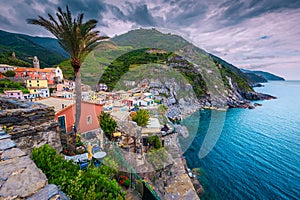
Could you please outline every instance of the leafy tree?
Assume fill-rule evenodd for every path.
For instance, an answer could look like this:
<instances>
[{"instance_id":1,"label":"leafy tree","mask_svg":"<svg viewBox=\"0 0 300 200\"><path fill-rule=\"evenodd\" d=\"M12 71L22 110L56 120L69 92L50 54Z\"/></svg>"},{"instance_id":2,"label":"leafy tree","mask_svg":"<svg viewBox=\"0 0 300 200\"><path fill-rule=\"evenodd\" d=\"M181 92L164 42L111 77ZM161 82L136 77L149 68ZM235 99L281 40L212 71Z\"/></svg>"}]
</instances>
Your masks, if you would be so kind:
<instances>
[{"instance_id":1,"label":"leafy tree","mask_svg":"<svg viewBox=\"0 0 300 200\"><path fill-rule=\"evenodd\" d=\"M117 122L111 117L109 113L106 113L102 111L100 115L98 117L99 123L101 128L105 134L108 138L111 138L112 134L116 129L117 125Z\"/></svg>"},{"instance_id":2,"label":"leafy tree","mask_svg":"<svg viewBox=\"0 0 300 200\"><path fill-rule=\"evenodd\" d=\"M150 145L151 144L155 149L158 149L162 147L161 141L160 140L158 136L156 135L148 137L148 141Z\"/></svg>"},{"instance_id":3,"label":"leafy tree","mask_svg":"<svg viewBox=\"0 0 300 200\"><path fill-rule=\"evenodd\" d=\"M9 70L3 73L2 74L7 77L13 77L17 74L13 71L11 70Z\"/></svg>"},{"instance_id":4,"label":"leafy tree","mask_svg":"<svg viewBox=\"0 0 300 200\"><path fill-rule=\"evenodd\" d=\"M70 54L71 58L71 65L72 65L75 77L75 85L76 103L75 126L78 131L81 112L81 80L80 67L81 67L83 58L87 55L87 53L94 49L98 41L108 38L100 35L99 37L99 31L92 30L96 27L97 21L93 19L86 21L88 22L83 22L84 13L80 13L77 17L73 17L67 5L66 7L66 11L64 11L59 7L56 13L57 19L56 19L50 14L48 14L49 20L46 19L40 16L38 19L26 19L29 24L39 25L43 27L47 30L51 32L58 40L59 44Z\"/></svg>"},{"instance_id":5,"label":"leafy tree","mask_svg":"<svg viewBox=\"0 0 300 200\"><path fill-rule=\"evenodd\" d=\"M146 126L148 124L150 117L149 112L146 110L142 109L140 110L139 110L132 116L132 120L136 122L138 126Z\"/></svg>"},{"instance_id":6,"label":"leafy tree","mask_svg":"<svg viewBox=\"0 0 300 200\"><path fill-rule=\"evenodd\" d=\"M103 165L98 168L90 166L86 171L80 171L78 165L73 165L72 161L66 161L62 156L57 154L54 148L52 148L48 145L45 145L39 148L34 148L32 154L32 158L37 166L40 168L47 177L50 184L55 184L60 186L62 190L72 199L78 200L85 199L89 200L100 199L106 200L115 199L124 199L126 193L122 191L121 187L120 187L115 179L112 179L112 174L115 173L115 170L109 170L109 167Z\"/></svg>"}]
</instances>

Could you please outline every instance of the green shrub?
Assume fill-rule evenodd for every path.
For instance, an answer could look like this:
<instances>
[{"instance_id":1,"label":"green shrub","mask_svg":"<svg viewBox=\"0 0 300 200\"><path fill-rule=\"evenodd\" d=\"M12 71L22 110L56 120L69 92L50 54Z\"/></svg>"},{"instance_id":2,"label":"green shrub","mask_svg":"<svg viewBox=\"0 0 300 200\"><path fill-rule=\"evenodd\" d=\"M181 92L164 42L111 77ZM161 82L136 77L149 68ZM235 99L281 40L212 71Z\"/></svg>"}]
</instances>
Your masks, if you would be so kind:
<instances>
[{"instance_id":1,"label":"green shrub","mask_svg":"<svg viewBox=\"0 0 300 200\"><path fill-rule=\"evenodd\" d=\"M13 77L17 74L13 71L11 70L9 70L3 73L2 74L7 77Z\"/></svg>"},{"instance_id":2,"label":"green shrub","mask_svg":"<svg viewBox=\"0 0 300 200\"><path fill-rule=\"evenodd\" d=\"M126 193L122 191L116 180L110 178L114 176L115 171L104 165L98 168L90 166L88 168L86 171L79 170L79 166L72 163L72 161L66 161L62 156L57 154L54 148L52 148L48 145L45 145L39 148L34 148L32 154L32 159L36 164L43 172L47 176L49 184L55 184L60 186L63 192L64 192L72 199L78 200L85 199L102 199L106 200L111 199L124 199Z\"/></svg>"},{"instance_id":3,"label":"green shrub","mask_svg":"<svg viewBox=\"0 0 300 200\"><path fill-rule=\"evenodd\" d=\"M136 122L138 126L144 126L148 125L148 124L150 117L149 112L147 110L141 109L142 110L138 110L137 113L132 116L132 120Z\"/></svg>"},{"instance_id":4,"label":"green shrub","mask_svg":"<svg viewBox=\"0 0 300 200\"><path fill-rule=\"evenodd\" d=\"M155 99L154 102L154 103L161 104L161 100L159 100Z\"/></svg>"},{"instance_id":5,"label":"green shrub","mask_svg":"<svg viewBox=\"0 0 300 200\"><path fill-rule=\"evenodd\" d=\"M25 88L23 84L21 83L15 82L8 79L3 79L1 80L0 81L0 93L3 93L5 89L6 90L20 90L24 93L22 94L28 94L29 92L29 90Z\"/></svg>"},{"instance_id":6,"label":"green shrub","mask_svg":"<svg viewBox=\"0 0 300 200\"><path fill-rule=\"evenodd\" d=\"M148 141L150 145L151 144L155 149L158 149L162 147L161 142L158 136L156 135L148 137Z\"/></svg>"},{"instance_id":7,"label":"green shrub","mask_svg":"<svg viewBox=\"0 0 300 200\"><path fill-rule=\"evenodd\" d=\"M101 128L105 134L108 138L111 138L112 134L116 129L117 125L117 122L111 117L109 113L106 113L102 111L100 115L98 117L99 123Z\"/></svg>"}]
</instances>

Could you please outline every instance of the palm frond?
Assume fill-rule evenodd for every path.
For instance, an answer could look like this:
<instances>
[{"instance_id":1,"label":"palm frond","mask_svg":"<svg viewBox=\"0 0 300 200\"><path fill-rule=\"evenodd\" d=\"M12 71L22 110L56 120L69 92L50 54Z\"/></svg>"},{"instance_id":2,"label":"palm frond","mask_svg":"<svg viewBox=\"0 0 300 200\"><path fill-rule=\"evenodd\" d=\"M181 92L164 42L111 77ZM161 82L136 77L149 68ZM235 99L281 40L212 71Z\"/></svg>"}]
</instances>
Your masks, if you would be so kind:
<instances>
[{"instance_id":1,"label":"palm frond","mask_svg":"<svg viewBox=\"0 0 300 200\"><path fill-rule=\"evenodd\" d=\"M103 36L99 36L100 32L95 29L97 24L97 20L93 19L83 22L84 14L82 13L78 14L77 16L73 18L68 6L66 6L66 10L64 11L58 6L56 14L56 19L50 14L48 14L48 20L38 15L38 19L27 19L27 23L41 26L52 33L58 40L59 44L69 53L72 59L79 59L83 57L88 52L92 50L98 43L100 41L109 37Z\"/></svg>"}]
</instances>

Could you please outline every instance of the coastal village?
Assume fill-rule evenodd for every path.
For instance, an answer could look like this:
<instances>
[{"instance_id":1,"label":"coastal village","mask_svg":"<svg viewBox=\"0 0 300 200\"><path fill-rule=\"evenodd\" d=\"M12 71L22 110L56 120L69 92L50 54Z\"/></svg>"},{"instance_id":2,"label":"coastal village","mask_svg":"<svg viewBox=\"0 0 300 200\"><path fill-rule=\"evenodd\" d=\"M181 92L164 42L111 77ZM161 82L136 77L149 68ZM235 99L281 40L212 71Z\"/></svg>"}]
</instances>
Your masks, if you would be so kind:
<instances>
[{"instance_id":1,"label":"coastal village","mask_svg":"<svg viewBox=\"0 0 300 200\"><path fill-rule=\"evenodd\" d=\"M4 88L1 98L1 115L0 126L8 135L0 137L0 155L9 149L2 139L11 138L15 148L19 148L27 154L30 155L34 147L39 147L46 143L56 148L58 152L62 154L66 160L71 160L84 171L92 161L95 166L105 165L105 157L116 157L116 150L118 154L118 171L123 171L117 181L122 185L124 182L121 177L131 181L125 189L127 193L126 199L147 199L159 199L199 199L198 195L204 192L196 177L197 171L189 169L178 144L178 135L188 135L187 130L173 122L180 119L180 115L175 118L166 115L168 109L162 102L158 95L152 94L149 89L148 83L140 83L136 88L126 91L110 91L106 84L102 83L93 88L88 85L81 84L82 95L81 114L79 126L79 130L75 130L75 82L71 80L65 80L61 67L45 68L40 67L39 59L35 56L32 62L32 68L27 68L0 64L0 80L8 79L23 84L27 90L24 94L22 90L11 88ZM47 129L47 134L37 132L38 138L29 131L26 135L20 132L22 128L28 129L32 124L28 123L20 124L16 121L12 122L3 116L11 116L5 111L15 113L16 118L27 118L20 109L25 108L19 104L42 108L47 113L43 115L35 114L40 117L47 116L44 121L37 117L36 121L42 120L43 128ZM99 125L99 117L100 113L108 113L117 124L115 131L110 135L106 135ZM140 110L146 110L148 114L146 125L140 126L132 119ZM0 198L14 196L11 192L3 192L5 188L5 183L1 181ZM4 166L5 159L1 155L0 168ZM6 103L11 104L14 100L18 106L5 106ZM14 72L14 76L10 77L5 76L9 72ZM139 189L137 182L142 182L143 188ZM76 144L73 149L69 148L75 140ZM10 109L19 109L14 112ZM17 116L17 112L22 112ZM49 125L51 130L48 130Z\"/></svg>"}]
</instances>

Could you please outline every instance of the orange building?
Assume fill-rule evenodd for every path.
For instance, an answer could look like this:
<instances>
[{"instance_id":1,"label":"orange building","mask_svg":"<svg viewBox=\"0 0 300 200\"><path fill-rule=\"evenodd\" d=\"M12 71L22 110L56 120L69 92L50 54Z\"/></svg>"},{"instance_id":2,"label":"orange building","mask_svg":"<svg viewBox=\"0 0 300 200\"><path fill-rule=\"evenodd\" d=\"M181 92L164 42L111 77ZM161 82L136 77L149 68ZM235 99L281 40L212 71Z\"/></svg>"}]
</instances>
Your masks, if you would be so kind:
<instances>
[{"instance_id":1,"label":"orange building","mask_svg":"<svg viewBox=\"0 0 300 200\"><path fill-rule=\"evenodd\" d=\"M16 78L27 77L31 79L45 79L48 81L48 85L50 85L55 84L55 80L57 77L57 75L56 68L47 68L43 69L33 68L24 68L18 67L14 70L16 74L15 76Z\"/></svg>"},{"instance_id":2,"label":"orange building","mask_svg":"<svg viewBox=\"0 0 300 200\"><path fill-rule=\"evenodd\" d=\"M76 131L82 133L98 129L99 128L99 124L97 116L103 111L103 105L94 103L86 102L82 102L81 109L81 114L79 126L79 130ZM75 122L76 105L74 104L73 104L57 112L55 116L55 120L58 121L61 132L62 131L66 130L67 133L72 131L72 127Z\"/></svg>"}]
</instances>

